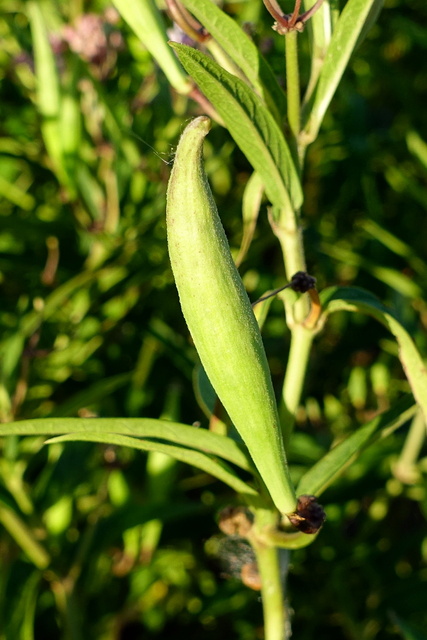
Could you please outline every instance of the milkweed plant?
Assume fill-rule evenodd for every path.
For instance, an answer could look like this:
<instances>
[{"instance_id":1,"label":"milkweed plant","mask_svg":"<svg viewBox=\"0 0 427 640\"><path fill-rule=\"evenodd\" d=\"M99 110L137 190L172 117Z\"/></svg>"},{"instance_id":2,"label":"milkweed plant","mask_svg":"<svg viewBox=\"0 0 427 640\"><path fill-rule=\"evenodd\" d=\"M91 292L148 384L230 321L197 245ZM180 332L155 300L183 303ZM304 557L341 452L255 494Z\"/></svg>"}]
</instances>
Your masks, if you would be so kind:
<instances>
[{"instance_id":1,"label":"milkweed plant","mask_svg":"<svg viewBox=\"0 0 427 640\"><path fill-rule=\"evenodd\" d=\"M153 0L113 0L117 11L160 66L174 91L194 100L199 115L186 123L177 147L167 189L166 220L168 251L181 309L204 371L217 397L209 429L151 419L50 418L2 424L3 435L50 435L48 442L88 441L124 446L144 451L158 451L200 469L229 486L237 494L236 504L221 511L218 524L225 535L237 535L249 541L256 559L246 584L260 590L266 640L282 640L291 634L291 622L288 610L283 560L291 551L314 543L326 524L322 493L361 451L413 419L423 423L427 415L427 374L423 359L397 314L368 291L351 286L330 286L318 292L315 273L307 272L301 216L304 209L304 166L307 149L317 138L325 116L355 48L360 47L380 13L383 0L346 0L341 11L329 0L295 0L293 8L288 0L264 0L264 9L271 15L274 43L283 38L285 54L281 79L277 77L249 35L213 0L166 0L166 8L182 36L180 42L169 41L161 12ZM294 482L287 461L313 343L332 315L340 312L369 315L387 328L398 347L398 352L411 392L335 446ZM284 286L251 303L237 268L244 256L233 259L204 168L203 144L212 127L224 127L253 168L244 197L258 210L263 196L268 201L269 223L283 254ZM291 342L281 391L277 399L261 334L263 323L274 295L281 299ZM310 51L310 75L305 87L300 81L299 64L301 43ZM44 55L38 7L33 4L34 44L40 57ZM254 228L248 231L245 253L249 250ZM44 556L38 557L39 566L44 566Z\"/></svg>"}]
</instances>

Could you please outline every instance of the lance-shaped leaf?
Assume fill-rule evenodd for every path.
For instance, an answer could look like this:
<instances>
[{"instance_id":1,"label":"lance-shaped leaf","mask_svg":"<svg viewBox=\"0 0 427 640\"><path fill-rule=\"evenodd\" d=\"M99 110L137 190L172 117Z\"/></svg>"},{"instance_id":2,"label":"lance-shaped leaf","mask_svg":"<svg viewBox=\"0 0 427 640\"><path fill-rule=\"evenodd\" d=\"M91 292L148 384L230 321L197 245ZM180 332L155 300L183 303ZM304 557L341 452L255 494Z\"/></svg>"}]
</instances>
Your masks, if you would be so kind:
<instances>
[{"instance_id":1,"label":"lance-shaped leaf","mask_svg":"<svg viewBox=\"0 0 427 640\"><path fill-rule=\"evenodd\" d=\"M203 141L210 128L210 120L200 116L187 126L178 145L175 162L168 186L167 203L167 225L169 253L183 313L202 363L213 386L245 444L277 508L283 513L291 513L295 507L295 495L290 479L282 440L278 414L268 365L259 329L243 284L231 256L228 244L209 186L202 162Z\"/></svg>"},{"instance_id":2,"label":"lance-shaped leaf","mask_svg":"<svg viewBox=\"0 0 427 640\"><path fill-rule=\"evenodd\" d=\"M304 114L306 121L302 135L302 141L307 144L316 138L324 116L345 70L351 55L364 30L367 23L371 21L371 16L378 11L384 0L349 0L346 4L335 27L326 55L312 101L308 104Z\"/></svg>"},{"instance_id":3,"label":"lance-shaped leaf","mask_svg":"<svg viewBox=\"0 0 427 640\"><path fill-rule=\"evenodd\" d=\"M237 268L244 259L252 241L255 231L260 208L264 191L264 185L259 175L255 171L247 182L244 192L242 206L243 230L243 235L239 252L235 260Z\"/></svg>"},{"instance_id":4,"label":"lance-shaped leaf","mask_svg":"<svg viewBox=\"0 0 427 640\"><path fill-rule=\"evenodd\" d=\"M308 494L319 496L334 480L339 474L343 472L362 451L381 438L386 436L409 420L417 412L417 406L413 401L412 397L406 397L391 409L377 416L344 440L325 455L301 478L297 490L299 495Z\"/></svg>"},{"instance_id":5,"label":"lance-shaped leaf","mask_svg":"<svg viewBox=\"0 0 427 640\"><path fill-rule=\"evenodd\" d=\"M8 532L36 567L43 570L49 565L51 559L47 551L36 538L32 530L10 504L5 500L3 496L0 496L0 523Z\"/></svg>"},{"instance_id":6,"label":"lance-shaped leaf","mask_svg":"<svg viewBox=\"0 0 427 640\"><path fill-rule=\"evenodd\" d=\"M310 46L312 55L316 58L323 60L325 56L332 34L332 22L331 7L329 2L323 2L316 12L312 15L307 24L310 40ZM304 0L303 4L305 12L313 7L313 0Z\"/></svg>"},{"instance_id":7,"label":"lance-shaped leaf","mask_svg":"<svg viewBox=\"0 0 427 640\"><path fill-rule=\"evenodd\" d=\"M237 144L263 180L267 196L276 207L288 209L290 204L294 211L298 210L302 203L303 198L300 180L287 144L277 123L260 98L243 81L226 71L206 55L187 46L171 43L184 67L219 113Z\"/></svg>"},{"instance_id":8,"label":"lance-shaped leaf","mask_svg":"<svg viewBox=\"0 0 427 640\"><path fill-rule=\"evenodd\" d=\"M33 45L36 79L36 103L42 119L41 126L44 143L59 179L64 184L71 188L70 180L65 167L63 137L61 133L61 126L62 92L54 53L51 46L47 27L43 12L43 6L36 2L32 1L27 4L28 17L30 21Z\"/></svg>"},{"instance_id":9,"label":"lance-shaped leaf","mask_svg":"<svg viewBox=\"0 0 427 640\"><path fill-rule=\"evenodd\" d=\"M310 19L307 24L307 29L310 40L311 64L310 76L306 91L304 98L303 104L309 101L316 86L318 78L322 68L332 34L332 23L331 8L329 2L324 2L321 6ZM313 5L312 0L304 0L304 8L307 12Z\"/></svg>"},{"instance_id":10,"label":"lance-shaped leaf","mask_svg":"<svg viewBox=\"0 0 427 640\"><path fill-rule=\"evenodd\" d=\"M331 313L339 311L350 311L370 315L387 327L396 339L399 347L399 357L415 398L422 410L427 423L427 369L411 336L395 316L392 311L382 304L373 294L360 288L344 287L331 287L324 290L320 295L324 312L324 320Z\"/></svg>"},{"instance_id":11,"label":"lance-shaped leaf","mask_svg":"<svg viewBox=\"0 0 427 640\"><path fill-rule=\"evenodd\" d=\"M276 118L280 123L286 112L286 98L270 67L253 42L235 21L210 0L181 0L183 5L194 15L242 71L254 89L265 101L271 112L275 114Z\"/></svg>"},{"instance_id":12,"label":"lance-shaped leaf","mask_svg":"<svg viewBox=\"0 0 427 640\"><path fill-rule=\"evenodd\" d=\"M54 437L47 441L47 443L78 441L96 442L100 443L126 447L144 451L156 451L170 456L178 460L198 468L215 477L228 485L240 494L247 496L248 500L255 500L259 497L257 491L252 487L240 479L233 470L224 463L200 452L185 448L146 440L142 440L132 437L110 433L101 434L88 432L88 433L73 434Z\"/></svg>"},{"instance_id":13,"label":"lance-shaped leaf","mask_svg":"<svg viewBox=\"0 0 427 640\"><path fill-rule=\"evenodd\" d=\"M24 420L0 425L0 436L13 435L33 436L38 435L59 435L78 434L89 432L96 434L113 434L170 441L174 444L192 448L200 451L218 456L234 464L247 471L254 471L247 454L238 443L229 438L212 433L206 430L179 423L162 420L139 418L44 418L42 419Z\"/></svg>"}]
</instances>

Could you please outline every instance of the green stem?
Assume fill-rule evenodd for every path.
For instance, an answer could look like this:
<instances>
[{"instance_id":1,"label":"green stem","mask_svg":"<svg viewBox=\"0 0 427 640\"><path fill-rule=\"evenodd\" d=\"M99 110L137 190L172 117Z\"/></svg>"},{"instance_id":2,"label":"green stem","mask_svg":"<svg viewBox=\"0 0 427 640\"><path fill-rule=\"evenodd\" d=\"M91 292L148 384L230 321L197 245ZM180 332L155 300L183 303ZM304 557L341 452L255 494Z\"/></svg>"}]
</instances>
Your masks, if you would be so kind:
<instances>
[{"instance_id":1,"label":"green stem","mask_svg":"<svg viewBox=\"0 0 427 640\"><path fill-rule=\"evenodd\" d=\"M22 475L22 469L11 460L3 459L0 462L0 476L13 497L22 513L26 515L31 515L34 511L34 507L24 486ZM14 440L15 436L10 436L7 441Z\"/></svg>"},{"instance_id":2,"label":"green stem","mask_svg":"<svg viewBox=\"0 0 427 640\"><path fill-rule=\"evenodd\" d=\"M270 220L272 228L280 243L284 259L286 275L288 282L297 271L306 271L306 267L303 243L302 240L302 230L299 223L299 215L291 209L282 209L274 210ZM296 303L294 296L284 295L288 326L292 329L296 323L303 322L309 311L309 303L307 295L300 296Z\"/></svg>"},{"instance_id":3,"label":"green stem","mask_svg":"<svg viewBox=\"0 0 427 640\"><path fill-rule=\"evenodd\" d=\"M285 631L287 623L287 614L284 595L284 587L281 572L279 553L281 552L277 548L268 546L258 542L255 536L251 541L256 557L261 580L261 592L264 620L264 640L283 640L287 635ZM277 518L277 512L273 511L260 509L256 511L254 526L256 529L275 525Z\"/></svg>"},{"instance_id":4,"label":"green stem","mask_svg":"<svg viewBox=\"0 0 427 640\"><path fill-rule=\"evenodd\" d=\"M290 295L284 295L287 321L291 331L291 343L289 356L282 394L282 402L280 413L284 442L286 451L294 425L296 414L300 401L313 337L313 333L302 325L309 312L309 300L307 295L303 295L296 299ZM299 34L294 31L285 35L286 57L287 114L291 137L291 147L298 170L301 174L303 161L303 149L299 150L299 140L301 124L301 105L297 39ZM281 209L274 211L272 225L274 231L280 242L284 258L286 274L289 281L297 271L306 271L305 257L299 215L297 211Z\"/></svg>"},{"instance_id":5,"label":"green stem","mask_svg":"<svg viewBox=\"0 0 427 640\"><path fill-rule=\"evenodd\" d=\"M306 271L305 257L299 218L299 213L290 208L274 209L271 222L273 230L280 242L285 263L286 274L289 281L297 271ZM302 161L298 156L298 140L300 132L301 118L300 84L297 39L298 33L294 31L285 35L286 59L287 114L291 138L291 149L298 172L301 173ZM286 304L288 324L292 326L295 322L301 322L307 314L309 309L306 297L302 296L295 309L297 317L294 317L294 309Z\"/></svg>"},{"instance_id":6,"label":"green stem","mask_svg":"<svg viewBox=\"0 0 427 640\"><path fill-rule=\"evenodd\" d=\"M283 208L275 211L275 219L273 222L273 229L281 245L282 251L284 256L286 273L287 279L290 281L293 275L298 271L305 271L306 267L302 237L302 231L299 222L299 217L294 211Z\"/></svg>"},{"instance_id":7,"label":"green stem","mask_svg":"<svg viewBox=\"0 0 427 640\"><path fill-rule=\"evenodd\" d=\"M255 550L262 583L262 600L264 620L264 636L265 640L283 640L286 620L286 609L284 599L283 588L281 578L278 549L274 548L260 548Z\"/></svg>"},{"instance_id":8,"label":"green stem","mask_svg":"<svg viewBox=\"0 0 427 640\"><path fill-rule=\"evenodd\" d=\"M307 368L314 334L302 325L298 324L293 327L291 334L291 342L285 378L282 393L282 402L280 408L280 415L285 448L286 451L295 422L296 414L300 402Z\"/></svg>"},{"instance_id":9,"label":"green stem","mask_svg":"<svg viewBox=\"0 0 427 640\"><path fill-rule=\"evenodd\" d=\"M426 427L423 414L420 409L413 419L404 445L394 470L396 475L401 481L411 484L417 481L420 473L417 467L417 462L426 437Z\"/></svg>"}]
</instances>

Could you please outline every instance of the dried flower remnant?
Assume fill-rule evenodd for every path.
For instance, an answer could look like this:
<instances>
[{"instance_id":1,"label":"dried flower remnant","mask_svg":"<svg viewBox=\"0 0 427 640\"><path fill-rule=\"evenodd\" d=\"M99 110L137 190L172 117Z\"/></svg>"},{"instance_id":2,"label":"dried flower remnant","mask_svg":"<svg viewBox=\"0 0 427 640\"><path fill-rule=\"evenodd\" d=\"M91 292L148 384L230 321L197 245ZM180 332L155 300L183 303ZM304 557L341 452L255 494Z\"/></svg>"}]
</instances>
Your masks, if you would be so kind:
<instances>
[{"instance_id":1,"label":"dried flower remnant","mask_svg":"<svg viewBox=\"0 0 427 640\"><path fill-rule=\"evenodd\" d=\"M253 515L246 507L238 507L228 506L221 510L219 517L219 521L218 525L222 532L228 535L238 535L242 537L246 536L249 532L253 523Z\"/></svg>"},{"instance_id":2,"label":"dried flower remnant","mask_svg":"<svg viewBox=\"0 0 427 640\"><path fill-rule=\"evenodd\" d=\"M321 305L319 295L316 289L316 278L303 271L299 271L293 275L289 283L270 292L252 303L252 308L259 303L268 299L287 288L289 288L298 293L308 293L310 300L310 311L303 324L308 329L313 329L316 325L321 314Z\"/></svg>"},{"instance_id":3,"label":"dried flower remnant","mask_svg":"<svg viewBox=\"0 0 427 640\"><path fill-rule=\"evenodd\" d=\"M315 287L316 283L316 278L303 271L299 271L292 276L291 281L289 285L292 290L296 292L303 293L307 292Z\"/></svg>"},{"instance_id":4,"label":"dried flower remnant","mask_svg":"<svg viewBox=\"0 0 427 640\"><path fill-rule=\"evenodd\" d=\"M249 588L256 591L260 591L262 587L261 577L259 572L257 562L248 562L243 565L240 572L242 583Z\"/></svg>"},{"instance_id":5,"label":"dried flower remnant","mask_svg":"<svg viewBox=\"0 0 427 640\"><path fill-rule=\"evenodd\" d=\"M285 35L293 31L301 32L304 30L305 24L321 6L323 0L317 0L313 6L307 11L299 15L301 0L296 0L292 14L284 14L276 0L263 0L264 4L269 12L276 21L272 28L281 35Z\"/></svg>"},{"instance_id":6,"label":"dried flower remnant","mask_svg":"<svg viewBox=\"0 0 427 640\"><path fill-rule=\"evenodd\" d=\"M209 540L206 549L214 564L218 567L221 577L225 579L236 579L243 582L247 587L257 590L260 580L255 553L248 541L239 536L227 536L223 538L214 537Z\"/></svg>"},{"instance_id":7,"label":"dried flower remnant","mask_svg":"<svg viewBox=\"0 0 427 640\"><path fill-rule=\"evenodd\" d=\"M314 534L318 532L322 526L326 518L326 516L323 508L317 501L317 497L310 495L303 495L298 498L297 508L295 512L287 515L292 525L300 531L307 534Z\"/></svg>"},{"instance_id":8,"label":"dried flower remnant","mask_svg":"<svg viewBox=\"0 0 427 640\"><path fill-rule=\"evenodd\" d=\"M292 276L291 281L287 284L283 286L278 288L264 296L252 303L252 307L261 302L275 295L285 289L289 288L296 292L301 293L309 292L315 289L316 283L316 278L303 271L299 271Z\"/></svg>"}]
</instances>

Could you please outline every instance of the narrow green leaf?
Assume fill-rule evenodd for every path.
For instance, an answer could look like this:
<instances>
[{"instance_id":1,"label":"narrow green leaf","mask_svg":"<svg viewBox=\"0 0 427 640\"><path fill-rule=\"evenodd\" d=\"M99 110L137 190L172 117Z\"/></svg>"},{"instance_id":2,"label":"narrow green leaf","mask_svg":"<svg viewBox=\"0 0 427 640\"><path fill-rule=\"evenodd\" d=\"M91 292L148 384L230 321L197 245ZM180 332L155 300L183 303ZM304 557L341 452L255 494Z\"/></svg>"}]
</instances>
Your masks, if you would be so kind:
<instances>
[{"instance_id":1,"label":"narrow green leaf","mask_svg":"<svg viewBox=\"0 0 427 640\"><path fill-rule=\"evenodd\" d=\"M331 8L329 2L323 2L320 8L312 17L308 22L307 30L309 34L311 55L311 63L310 76L303 102L303 106L310 101L318 80L332 35L332 21ZM312 0L304 0L304 11L309 10L313 4Z\"/></svg>"},{"instance_id":2,"label":"narrow green leaf","mask_svg":"<svg viewBox=\"0 0 427 640\"><path fill-rule=\"evenodd\" d=\"M113 0L113 3L123 18L155 59L162 69L172 86L179 92L187 95L191 89L191 85L170 50L167 44L166 30L160 14L153 0Z\"/></svg>"},{"instance_id":3,"label":"narrow green leaf","mask_svg":"<svg viewBox=\"0 0 427 640\"><path fill-rule=\"evenodd\" d=\"M88 386L81 391L74 394L61 403L51 411L44 413L52 418L56 416L60 416L64 417L68 416L75 415L81 407L86 407L109 396L117 390L131 383L132 372L127 372L99 380L93 384Z\"/></svg>"},{"instance_id":4,"label":"narrow green leaf","mask_svg":"<svg viewBox=\"0 0 427 640\"><path fill-rule=\"evenodd\" d=\"M34 197L26 192L28 185L23 190L15 181L15 176L11 179L6 179L0 175L0 197L8 200L21 209L28 211L30 211L35 208L36 204Z\"/></svg>"},{"instance_id":5,"label":"narrow green leaf","mask_svg":"<svg viewBox=\"0 0 427 640\"><path fill-rule=\"evenodd\" d=\"M254 172L247 182L244 192L242 206L243 230L243 234L240 249L235 261L237 267L242 263L248 251L251 244L256 227L258 217L264 191L264 185L262 180L258 173Z\"/></svg>"},{"instance_id":6,"label":"narrow green leaf","mask_svg":"<svg viewBox=\"0 0 427 640\"><path fill-rule=\"evenodd\" d=\"M257 95L240 79L227 72L206 55L187 46L171 43L184 67L193 78L221 116L234 139L264 182L266 193L271 202L278 207L289 208L289 203L295 211L301 206L303 197L299 178L287 144L279 127L271 114Z\"/></svg>"},{"instance_id":7,"label":"narrow green leaf","mask_svg":"<svg viewBox=\"0 0 427 640\"><path fill-rule=\"evenodd\" d=\"M18 364L21 360L23 351L25 346L25 336L20 333L14 333L14 334L4 338L0 344L0 373L5 385L9 390L9 385L11 386L10 391L12 393L13 386L15 383L13 376L14 371Z\"/></svg>"},{"instance_id":8,"label":"narrow green leaf","mask_svg":"<svg viewBox=\"0 0 427 640\"><path fill-rule=\"evenodd\" d=\"M310 19L308 22L308 29L310 36L312 55L316 60L323 60L330 42L332 33L332 20L330 3L326 0ZM304 0L304 10L307 11L313 6L313 0Z\"/></svg>"},{"instance_id":9,"label":"narrow green leaf","mask_svg":"<svg viewBox=\"0 0 427 640\"><path fill-rule=\"evenodd\" d=\"M30 21L33 47L35 60L35 68L37 80L37 105L39 112L43 117L52 121L58 119L61 106L61 92L55 58L49 40L47 28L40 3L31 0L27 5L27 9Z\"/></svg>"},{"instance_id":10,"label":"narrow green leaf","mask_svg":"<svg viewBox=\"0 0 427 640\"><path fill-rule=\"evenodd\" d=\"M82 271L75 276L59 286L43 300L43 307L39 310L31 311L24 316L20 324L19 331L20 335L27 337L36 331L42 322L46 320L53 314L78 290L84 286L88 287L91 283L96 282L101 283L103 278L107 278L110 273L114 274L117 270L113 267L107 267L102 269ZM126 274L124 272L123 278Z\"/></svg>"},{"instance_id":11,"label":"narrow green leaf","mask_svg":"<svg viewBox=\"0 0 427 640\"><path fill-rule=\"evenodd\" d=\"M261 332L267 318L270 307L274 299L274 296L272 296L255 305L254 309L254 314L256 319ZM268 296L273 290L268 290L263 293L262 297Z\"/></svg>"},{"instance_id":12,"label":"narrow green leaf","mask_svg":"<svg viewBox=\"0 0 427 640\"><path fill-rule=\"evenodd\" d=\"M61 183L70 185L64 163L60 121L62 101L61 89L57 70L55 57L49 39L48 32L43 13L43 8L40 3L32 1L27 4L28 15L30 23L35 64L36 83L36 96L37 106L42 119L41 126L44 143Z\"/></svg>"},{"instance_id":13,"label":"narrow green leaf","mask_svg":"<svg viewBox=\"0 0 427 640\"><path fill-rule=\"evenodd\" d=\"M0 500L0 522L34 565L40 569L44 569L50 564L50 557L46 550L36 538L33 531L27 525L19 515L7 504Z\"/></svg>"},{"instance_id":14,"label":"narrow green leaf","mask_svg":"<svg viewBox=\"0 0 427 640\"><path fill-rule=\"evenodd\" d=\"M406 141L408 149L415 158L419 161L423 168L427 170L427 144L424 140L419 134L416 130L412 129L406 135Z\"/></svg>"},{"instance_id":15,"label":"narrow green leaf","mask_svg":"<svg viewBox=\"0 0 427 640\"><path fill-rule=\"evenodd\" d=\"M366 448L381 438L386 436L409 420L417 412L417 406L413 401L413 397L405 397L391 409L379 415L362 427L331 450L302 477L297 488L297 496L306 494L319 496L335 479L338 474L342 473L353 460Z\"/></svg>"},{"instance_id":16,"label":"narrow green leaf","mask_svg":"<svg viewBox=\"0 0 427 640\"><path fill-rule=\"evenodd\" d=\"M398 166L388 165L385 170L385 177L390 186L398 193L402 193L417 201L425 210L427 207L427 194L424 185L420 184L419 180L414 178L412 174L404 165Z\"/></svg>"},{"instance_id":17,"label":"narrow green leaf","mask_svg":"<svg viewBox=\"0 0 427 640\"><path fill-rule=\"evenodd\" d=\"M243 72L258 95L262 97L278 122L282 121L286 112L286 99L284 93L278 83L272 70L255 45L235 21L210 0L182 0L182 4L195 16Z\"/></svg>"},{"instance_id":18,"label":"narrow green leaf","mask_svg":"<svg viewBox=\"0 0 427 640\"><path fill-rule=\"evenodd\" d=\"M413 246L403 241L395 235L371 219L366 219L359 222L360 227L378 241L394 253L404 258L413 270L423 277L427 277L427 263L418 256L415 252ZM422 296L422 290L418 286L416 296Z\"/></svg>"},{"instance_id":19,"label":"narrow green leaf","mask_svg":"<svg viewBox=\"0 0 427 640\"><path fill-rule=\"evenodd\" d=\"M386 267L377 264L373 261L368 260L363 256L342 246L338 243L335 244L321 243L321 250L326 254L346 264L353 265L359 267L382 282L383 282L405 296L412 298L416 298L422 296L422 291L419 285L406 275L394 268Z\"/></svg>"},{"instance_id":20,"label":"narrow green leaf","mask_svg":"<svg viewBox=\"0 0 427 640\"><path fill-rule=\"evenodd\" d=\"M198 468L213 476L228 485L240 494L246 495L250 498L256 498L258 495L257 491L239 478L226 464L216 460L206 455L194 450L146 440L140 440L136 438L112 433L97 433L85 432L87 433L65 435L52 438L45 443L48 444L58 442L75 442L79 441L94 442L118 446L122 446L144 451L155 451L163 453L185 463Z\"/></svg>"},{"instance_id":21,"label":"narrow green leaf","mask_svg":"<svg viewBox=\"0 0 427 640\"><path fill-rule=\"evenodd\" d=\"M7 633L5 637L9 637L15 640L34 640L34 627L36 608L38 598L40 590L40 583L43 577L43 573L36 568L25 581L20 583L20 590L19 594L14 602L13 610L9 612L6 622L7 629L2 630ZM4 604L9 598L4 597Z\"/></svg>"},{"instance_id":22,"label":"narrow green leaf","mask_svg":"<svg viewBox=\"0 0 427 640\"><path fill-rule=\"evenodd\" d=\"M82 127L81 116L81 107L76 89L79 81L76 70L67 90L63 92L61 104L60 125L60 129L62 140L62 145L64 156L64 161L67 162L69 173L75 171L76 163L76 158L82 143L82 138L81 131Z\"/></svg>"},{"instance_id":23,"label":"narrow green leaf","mask_svg":"<svg viewBox=\"0 0 427 640\"><path fill-rule=\"evenodd\" d=\"M415 398L422 410L427 422L427 369L410 335L395 316L391 310L386 307L372 294L362 289L348 287L332 287L324 290L321 294L321 301L324 308L324 319L330 314L339 311L350 311L370 315L387 327L396 339L399 347L399 357Z\"/></svg>"},{"instance_id":24,"label":"narrow green leaf","mask_svg":"<svg viewBox=\"0 0 427 640\"><path fill-rule=\"evenodd\" d=\"M316 138L324 116L346 68L351 55L375 7L384 0L349 0L346 4L335 27L314 94L312 104L307 106L305 117L306 122L303 132L303 142L308 143Z\"/></svg>"},{"instance_id":25,"label":"narrow green leaf","mask_svg":"<svg viewBox=\"0 0 427 640\"><path fill-rule=\"evenodd\" d=\"M253 472L253 467L248 456L242 447L233 440L210 432L206 430L178 423L153 419L135 418L43 418L45 419L24 420L0 425L0 436L13 435L23 435L27 436L42 435L80 434L90 431L91 433L125 435L143 438L154 438L168 441L219 456L235 464L244 470Z\"/></svg>"},{"instance_id":26,"label":"narrow green leaf","mask_svg":"<svg viewBox=\"0 0 427 640\"><path fill-rule=\"evenodd\" d=\"M377 20L382 9L384 5L385 0L375 0L372 4L369 12L359 36L356 44L356 48L364 41L367 35Z\"/></svg>"}]
</instances>

